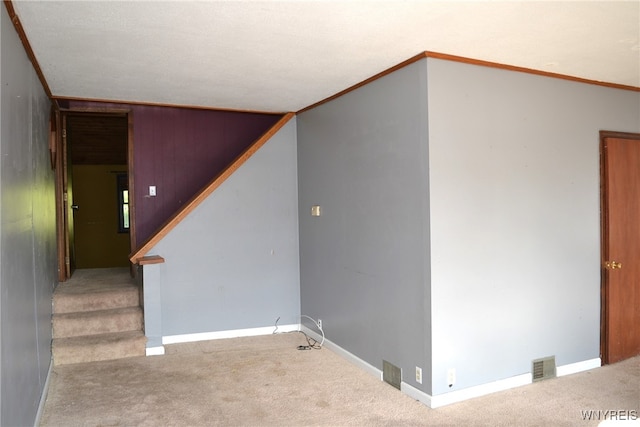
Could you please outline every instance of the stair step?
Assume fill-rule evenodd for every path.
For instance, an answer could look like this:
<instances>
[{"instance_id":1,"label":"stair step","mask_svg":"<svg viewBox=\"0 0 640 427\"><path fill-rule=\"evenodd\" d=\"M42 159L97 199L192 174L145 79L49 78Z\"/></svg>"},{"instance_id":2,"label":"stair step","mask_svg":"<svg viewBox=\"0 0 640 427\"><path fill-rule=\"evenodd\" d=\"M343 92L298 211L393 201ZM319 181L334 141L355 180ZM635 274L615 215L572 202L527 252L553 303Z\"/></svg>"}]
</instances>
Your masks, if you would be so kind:
<instances>
[{"instance_id":1,"label":"stair step","mask_svg":"<svg viewBox=\"0 0 640 427\"><path fill-rule=\"evenodd\" d=\"M64 338L120 332L133 331L141 331L143 327L143 314L140 307L126 307L122 308L96 311L53 314L53 338Z\"/></svg>"},{"instance_id":2,"label":"stair step","mask_svg":"<svg viewBox=\"0 0 640 427\"><path fill-rule=\"evenodd\" d=\"M108 333L96 335L54 339L52 345L54 365L59 365L88 362L96 361L113 360L122 358L142 356L146 356L146 341L148 341L141 330L116 333Z\"/></svg>"},{"instance_id":3,"label":"stair step","mask_svg":"<svg viewBox=\"0 0 640 427\"><path fill-rule=\"evenodd\" d=\"M139 287L129 285L111 286L104 286L87 290L69 287L65 289L64 285L60 285L60 288L54 293L53 300L53 310L54 314L81 312L82 311L97 311L125 307L135 307L140 305Z\"/></svg>"}]
</instances>

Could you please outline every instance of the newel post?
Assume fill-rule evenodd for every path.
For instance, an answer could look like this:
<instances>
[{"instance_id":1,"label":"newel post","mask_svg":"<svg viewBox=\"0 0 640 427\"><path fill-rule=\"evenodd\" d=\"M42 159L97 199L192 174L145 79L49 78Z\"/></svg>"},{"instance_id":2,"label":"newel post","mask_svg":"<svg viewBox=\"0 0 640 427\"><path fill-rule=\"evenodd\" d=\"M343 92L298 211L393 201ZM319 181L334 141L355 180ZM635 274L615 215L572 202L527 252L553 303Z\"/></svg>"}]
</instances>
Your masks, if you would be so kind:
<instances>
[{"instance_id":1,"label":"newel post","mask_svg":"<svg viewBox=\"0 0 640 427\"><path fill-rule=\"evenodd\" d=\"M162 314L161 295L161 287L165 260L160 256L154 255L139 258L135 261L142 267L143 311L144 309L144 324L145 334L147 338L146 351L146 356L164 354L164 347L162 341L161 312Z\"/></svg>"}]
</instances>

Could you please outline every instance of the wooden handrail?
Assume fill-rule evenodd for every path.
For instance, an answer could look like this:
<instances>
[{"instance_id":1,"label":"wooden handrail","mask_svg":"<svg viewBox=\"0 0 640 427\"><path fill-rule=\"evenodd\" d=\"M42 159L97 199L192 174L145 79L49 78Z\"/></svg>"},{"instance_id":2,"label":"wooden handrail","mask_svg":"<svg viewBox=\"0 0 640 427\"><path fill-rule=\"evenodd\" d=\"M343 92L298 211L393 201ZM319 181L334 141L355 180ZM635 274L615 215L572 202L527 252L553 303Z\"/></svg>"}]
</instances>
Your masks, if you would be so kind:
<instances>
[{"instance_id":1,"label":"wooden handrail","mask_svg":"<svg viewBox=\"0 0 640 427\"><path fill-rule=\"evenodd\" d=\"M160 264L165 262L164 258L160 256L156 255L149 255L151 256L146 256L138 258L137 260L137 264L141 265L145 265Z\"/></svg>"},{"instance_id":2,"label":"wooden handrail","mask_svg":"<svg viewBox=\"0 0 640 427\"><path fill-rule=\"evenodd\" d=\"M274 135L290 120L295 116L295 113L287 113L273 126L259 138L241 154L223 171L215 178L201 191L197 194L166 222L148 239L134 252L130 256L130 262L136 264L147 255L148 251L167 235L171 230L185 218L210 195L219 187L243 164L251 157Z\"/></svg>"}]
</instances>

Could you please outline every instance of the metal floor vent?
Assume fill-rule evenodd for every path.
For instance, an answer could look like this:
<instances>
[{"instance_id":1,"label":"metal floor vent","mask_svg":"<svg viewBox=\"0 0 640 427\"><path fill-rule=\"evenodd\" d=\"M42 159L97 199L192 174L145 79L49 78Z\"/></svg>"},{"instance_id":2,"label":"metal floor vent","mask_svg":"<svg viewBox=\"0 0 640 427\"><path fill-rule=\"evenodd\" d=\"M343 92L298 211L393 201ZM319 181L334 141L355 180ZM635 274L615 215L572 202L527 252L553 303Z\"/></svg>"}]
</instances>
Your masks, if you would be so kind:
<instances>
[{"instance_id":1,"label":"metal floor vent","mask_svg":"<svg viewBox=\"0 0 640 427\"><path fill-rule=\"evenodd\" d=\"M532 378L533 382L534 382L556 377L556 369L555 356L537 359L532 362Z\"/></svg>"},{"instance_id":2,"label":"metal floor vent","mask_svg":"<svg viewBox=\"0 0 640 427\"><path fill-rule=\"evenodd\" d=\"M401 368L397 367L383 359L383 381L384 381L391 385L399 390L401 389Z\"/></svg>"}]
</instances>

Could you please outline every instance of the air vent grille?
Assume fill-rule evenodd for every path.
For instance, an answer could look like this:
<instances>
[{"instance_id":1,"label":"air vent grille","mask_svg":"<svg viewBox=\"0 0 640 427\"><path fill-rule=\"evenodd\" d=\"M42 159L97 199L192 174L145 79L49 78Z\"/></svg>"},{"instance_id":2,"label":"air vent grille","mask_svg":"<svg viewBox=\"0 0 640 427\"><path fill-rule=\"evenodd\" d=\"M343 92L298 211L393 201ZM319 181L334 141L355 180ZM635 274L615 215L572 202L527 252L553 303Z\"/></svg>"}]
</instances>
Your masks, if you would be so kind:
<instances>
[{"instance_id":1,"label":"air vent grille","mask_svg":"<svg viewBox=\"0 0 640 427\"><path fill-rule=\"evenodd\" d=\"M556 369L555 356L548 357L539 359L533 361L532 366L532 379L534 382L556 377Z\"/></svg>"},{"instance_id":2,"label":"air vent grille","mask_svg":"<svg viewBox=\"0 0 640 427\"><path fill-rule=\"evenodd\" d=\"M401 389L401 368L397 367L385 360L383 360L383 380L399 390Z\"/></svg>"}]
</instances>

